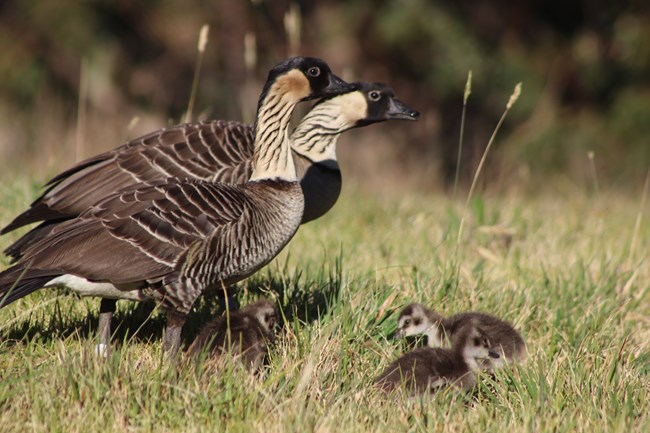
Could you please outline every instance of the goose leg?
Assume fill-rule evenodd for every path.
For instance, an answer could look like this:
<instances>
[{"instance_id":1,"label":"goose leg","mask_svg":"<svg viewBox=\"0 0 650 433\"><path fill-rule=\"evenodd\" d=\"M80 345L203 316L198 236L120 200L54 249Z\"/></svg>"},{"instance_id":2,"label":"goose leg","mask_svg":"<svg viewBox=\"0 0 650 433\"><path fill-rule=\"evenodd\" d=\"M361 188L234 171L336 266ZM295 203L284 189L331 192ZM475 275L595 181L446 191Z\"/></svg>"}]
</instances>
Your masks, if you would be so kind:
<instances>
[{"instance_id":1,"label":"goose leg","mask_svg":"<svg viewBox=\"0 0 650 433\"><path fill-rule=\"evenodd\" d=\"M221 305L224 309L228 309L230 311L237 311L240 306L237 297L235 296L236 290L236 286L230 286L225 290L218 290L217 293L218 298Z\"/></svg>"},{"instance_id":2,"label":"goose leg","mask_svg":"<svg viewBox=\"0 0 650 433\"><path fill-rule=\"evenodd\" d=\"M111 323L113 315L116 309L116 300L103 298L102 297L100 305L99 324L98 328L99 344L96 345L95 350L96 354L102 357L107 357L110 348L111 328Z\"/></svg>"},{"instance_id":3,"label":"goose leg","mask_svg":"<svg viewBox=\"0 0 650 433\"><path fill-rule=\"evenodd\" d=\"M170 360L175 360L176 357L180 348L181 338L181 331L188 315L178 313L171 310L167 310L167 324L164 332L163 343L163 347L166 357Z\"/></svg>"}]
</instances>

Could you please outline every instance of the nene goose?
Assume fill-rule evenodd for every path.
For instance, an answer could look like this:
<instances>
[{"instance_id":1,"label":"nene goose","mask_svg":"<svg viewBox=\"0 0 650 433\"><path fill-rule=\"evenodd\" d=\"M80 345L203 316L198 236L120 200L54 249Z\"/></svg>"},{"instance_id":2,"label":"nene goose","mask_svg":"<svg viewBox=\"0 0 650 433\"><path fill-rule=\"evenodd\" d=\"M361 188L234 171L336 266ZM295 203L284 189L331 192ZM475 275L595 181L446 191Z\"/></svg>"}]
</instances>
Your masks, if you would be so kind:
<instances>
[{"instance_id":1,"label":"nene goose","mask_svg":"<svg viewBox=\"0 0 650 433\"><path fill-rule=\"evenodd\" d=\"M416 349L403 355L389 365L376 380L375 384L384 391L389 392L404 386L409 394L417 394L425 392L434 392L439 388L451 385L467 390L471 388L476 384L478 371L482 369L487 359L499 359L499 354L493 351L489 340L485 332L474 324L470 324L460 328L458 333L453 337L453 343L451 349L437 348L424 348Z\"/></svg>"},{"instance_id":2,"label":"nene goose","mask_svg":"<svg viewBox=\"0 0 650 433\"><path fill-rule=\"evenodd\" d=\"M249 276L273 259L292 237L298 227L303 214L304 202L289 149L287 129L293 109L302 100L350 91L356 89L332 74L327 64L320 59L299 57L286 60L271 70L259 100L255 128L255 140L252 176L247 183L236 185L199 180L173 178L148 184L137 184L110 195L76 217L57 225L40 240L26 248L16 263L0 274L0 296L3 306L40 288L57 284L68 276L108 283L124 293L125 298L156 299L168 312L163 346L170 357L175 356L180 345L180 331L193 304L204 292L232 284Z\"/></svg>"},{"instance_id":3,"label":"nene goose","mask_svg":"<svg viewBox=\"0 0 650 433\"><path fill-rule=\"evenodd\" d=\"M230 312L213 320L205 325L187 351L188 355L195 358L205 351L212 358L227 353L242 359L248 367L259 368L268 352L268 343L274 340L275 329L279 322L276 305L271 301L263 299L234 312Z\"/></svg>"},{"instance_id":4,"label":"nene goose","mask_svg":"<svg viewBox=\"0 0 650 433\"><path fill-rule=\"evenodd\" d=\"M46 184L50 187L28 209L17 217L0 232L5 233L27 224L39 221L43 222L6 249L5 253L16 261L30 245L36 242L62 221L77 216L101 198L138 182L153 182L172 177L192 177L209 181L243 183L251 176L254 138L253 126L240 123L217 120L201 123L180 125L161 130L131 141L122 146L84 161L55 177ZM420 114L400 101L390 87L381 83L355 83L359 90L321 100L302 120L291 136L292 155L305 200L304 223L322 216L334 205L341 191L341 178L336 155L336 145L340 134L346 130L392 119L416 120ZM83 279L69 276L58 282L84 296L104 296L100 309L98 352L105 353L110 341L110 323L115 307L115 299L125 298L125 293L105 283L90 283ZM132 295L138 300L139 291Z\"/></svg>"},{"instance_id":5,"label":"nene goose","mask_svg":"<svg viewBox=\"0 0 650 433\"><path fill-rule=\"evenodd\" d=\"M443 347L446 337L453 338L465 324L474 324L483 330L491 342L494 349L500 353L501 357L495 360L491 360L491 367L496 368L503 367L505 362L523 362L526 358L526 350L524 340L518 331L508 323L491 315L478 312L468 312L456 314L445 318L420 304L414 302L403 309L398 318L398 330L395 336L397 338L416 335L426 335L428 347Z\"/></svg>"}]
</instances>

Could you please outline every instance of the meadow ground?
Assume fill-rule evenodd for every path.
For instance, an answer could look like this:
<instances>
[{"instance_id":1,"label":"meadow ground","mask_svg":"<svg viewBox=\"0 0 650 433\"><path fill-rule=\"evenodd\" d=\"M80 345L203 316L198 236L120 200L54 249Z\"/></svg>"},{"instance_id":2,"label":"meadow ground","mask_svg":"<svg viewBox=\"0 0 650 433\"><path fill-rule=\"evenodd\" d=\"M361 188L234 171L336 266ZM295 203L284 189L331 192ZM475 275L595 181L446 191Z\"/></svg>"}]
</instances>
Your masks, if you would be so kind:
<instances>
[{"instance_id":1,"label":"meadow ground","mask_svg":"<svg viewBox=\"0 0 650 433\"><path fill-rule=\"evenodd\" d=\"M264 295L278 297L286 320L265 371L251 376L228 362L217 370L184 365L171 369L162 361L160 338L165 316L148 304L120 303L115 323L115 352L105 361L93 356L99 302L94 299L79 299L61 290L43 290L0 310L0 425L3 432L179 431L360 432L370 431L593 432L644 432L650 430L650 256L650 206L644 205L642 224L636 225L642 197L605 192L591 195L570 186L530 198L516 193L477 198L467 207L440 194L393 197L366 194L347 184L342 199L328 216L303 227L285 251L270 266L240 286L242 303ZM451 390L429 397L410 399L397 395L386 398L373 390L372 381L406 345L391 340L400 307L418 300L446 314L470 309L489 312L513 322L524 334L529 350L528 362L484 379L473 397ZM37 195L37 182L19 180L0 186L0 226L5 224ZM186 327L184 338L189 341L203 319L217 312L217 303L204 299ZM0 248L6 247L17 235L0 237Z\"/></svg>"}]
</instances>

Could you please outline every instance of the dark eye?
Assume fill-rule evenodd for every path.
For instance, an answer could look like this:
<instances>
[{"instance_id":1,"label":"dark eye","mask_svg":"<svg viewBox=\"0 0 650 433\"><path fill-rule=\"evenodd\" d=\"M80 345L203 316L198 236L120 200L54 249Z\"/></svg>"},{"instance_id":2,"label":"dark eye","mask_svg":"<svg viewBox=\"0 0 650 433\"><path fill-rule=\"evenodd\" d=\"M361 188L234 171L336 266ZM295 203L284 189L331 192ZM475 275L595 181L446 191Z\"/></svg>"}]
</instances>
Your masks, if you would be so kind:
<instances>
[{"instance_id":1,"label":"dark eye","mask_svg":"<svg viewBox=\"0 0 650 433\"><path fill-rule=\"evenodd\" d=\"M318 77L321 73L321 72L320 68L316 67L312 67L308 69L307 74L312 77Z\"/></svg>"},{"instance_id":2,"label":"dark eye","mask_svg":"<svg viewBox=\"0 0 650 433\"><path fill-rule=\"evenodd\" d=\"M476 346L480 346L481 344L481 339L477 337L475 338L474 339L474 345Z\"/></svg>"},{"instance_id":3,"label":"dark eye","mask_svg":"<svg viewBox=\"0 0 650 433\"><path fill-rule=\"evenodd\" d=\"M411 321L410 319L406 319L405 321L404 319L404 326L406 326L410 325Z\"/></svg>"},{"instance_id":4,"label":"dark eye","mask_svg":"<svg viewBox=\"0 0 650 433\"><path fill-rule=\"evenodd\" d=\"M414 321L414 325L416 325L416 326L420 325L420 321L421 323L420 319L415 319Z\"/></svg>"},{"instance_id":5,"label":"dark eye","mask_svg":"<svg viewBox=\"0 0 650 433\"><path fill-rule=\"evenodd\" d=\"M378 101L381 97L381 96L380 92L376 91L370 91L368 95L369 99L373 101Z\"/></svg>"}]
</instances>

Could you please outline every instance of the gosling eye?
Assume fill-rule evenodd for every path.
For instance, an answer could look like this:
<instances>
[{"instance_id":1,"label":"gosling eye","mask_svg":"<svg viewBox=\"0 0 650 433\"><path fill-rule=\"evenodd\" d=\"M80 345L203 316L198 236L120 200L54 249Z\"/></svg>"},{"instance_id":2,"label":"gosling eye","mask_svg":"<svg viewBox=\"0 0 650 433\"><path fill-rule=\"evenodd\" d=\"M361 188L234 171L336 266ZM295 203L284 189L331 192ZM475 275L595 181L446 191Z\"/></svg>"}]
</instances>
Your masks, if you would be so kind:
<instances>
[{"instance_id":1,"label":"gosling eye","mask_svg":"<svg viewBox=\"0 0 650 433\"><path fill-rule=\"evenodd\" d=\"M312 77L318 77L321 73L321 72L320 68L316 67L312 67L308 69L307 74L308 75Z\"/></svg>"},{"instance_id":2,"label":"gosling eye","mask_svg":"<svg viewBox=\"0 0 650 433\"><path fill-rule=\"evenodd\" d=\"M372 101L379 101L381 97L381 96L380 92L376 91L370 91L368 94L369 99Z\"/></svg>"},{"instance_id":3,"label":"gosling eye","mask_svg":"<svg viewBox=\"0 0 650 433\"><path fill-rule=\"evenodd\" d=\"M411 322L411 320L410 319L406 319L406 321L405 319L403 323L404 325L405 326L409 326Z\"/></svg>"},{"instance_id":4,"label":"gosling eye","mask_svg":"<svg viewBox=\"0 0 650 433\"><path fill-rule=\"evenodd\" d=\"M421 320L419 319L415 319L414 321L414 325L417 326L419 326L421 322Z\"/></svg>"},{"instance_id":5,"label":"gosling eye","mask_svg":"<svg viewBox=\"0 0 650 433\"><path fill-rule=\"evenodd\" d=\"M474 342L475 347L476 346L481 346L481 342L482 343L480 338L479 337L475 337L473 342Z\"/></svg>"}]
</instances>

